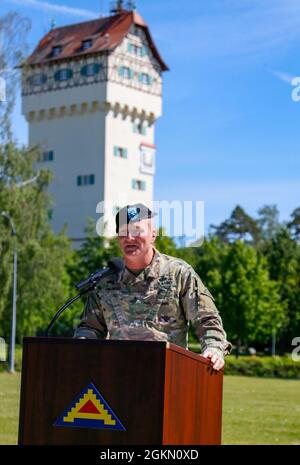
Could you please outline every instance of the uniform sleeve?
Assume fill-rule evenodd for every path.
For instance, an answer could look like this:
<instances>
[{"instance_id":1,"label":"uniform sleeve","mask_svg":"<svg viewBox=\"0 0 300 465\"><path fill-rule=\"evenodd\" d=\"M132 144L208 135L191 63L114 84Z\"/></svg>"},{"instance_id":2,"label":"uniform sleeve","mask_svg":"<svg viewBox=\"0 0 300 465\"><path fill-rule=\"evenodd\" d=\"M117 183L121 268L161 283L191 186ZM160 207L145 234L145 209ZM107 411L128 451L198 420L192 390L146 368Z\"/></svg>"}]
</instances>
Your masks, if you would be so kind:
<instances>
[{"instance_id":1,"label":"uniform sleeve","mask_svg":"<svg viewBox=\"0 0 300 465\"><path fill-rule=\"evenodd\" d=\"M224 330L221 318L212 296L197 274L191 267L183 272L182 278L181 301L185 314L186 319L192 323L202 348L202 352L209 348L224 356L230 352L232 346L226 339L226 334Z\"/></svg>"},{"instance_id":2,"label":"uniform sleeve","mask_svg":"<svg viewBox=\"0 0 300 465\"><path fill-rule=\"evenodd\" d=\"M103 314L103 309L95 291L89 293L87 301L81 321L74 333L74 338L80 338L82 337L90 339L105 339L107 335L107 328Z\"/></svg>"}]
</instances>

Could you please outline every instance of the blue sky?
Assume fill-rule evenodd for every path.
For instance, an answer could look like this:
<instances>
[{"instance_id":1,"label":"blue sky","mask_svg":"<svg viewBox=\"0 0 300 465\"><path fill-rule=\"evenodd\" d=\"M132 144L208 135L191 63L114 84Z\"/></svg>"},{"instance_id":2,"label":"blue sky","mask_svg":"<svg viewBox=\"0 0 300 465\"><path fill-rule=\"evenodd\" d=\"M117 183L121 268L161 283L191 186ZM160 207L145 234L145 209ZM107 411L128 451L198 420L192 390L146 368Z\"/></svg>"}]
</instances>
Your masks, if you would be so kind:
<instances>
[{"instance_id":1,"label":"blue sky","mask_svg":"<svg viewBox=\"0 0 300 465\"><path fill-rule=\"evenodd\" d=\"M164 74L163 117L158 121L155 141L157 146L157 170L155 180L155 200L205 200L205 230L211 223L218 224L229 216L236 204L243 206L249 214L255 215L259 207L268 204L278 204L281 220L288 220L292 210L300 205L300 103L292 100L292 78L300 75L300 2L295 0L191 0L184 2L177 0L137 0L137 9L148 24L159 50L171 71ZM108 13L110 1L104 0L1 0L1 15L13 9L32 19L32 29L29 35L30 52L48 29L51 19L55 18L57 26L83 21L95 17L99 12ZM20 98L13 117L15 132L21 142L27 142L27 126L20 112Z\"/></svg>"}]
</instances>

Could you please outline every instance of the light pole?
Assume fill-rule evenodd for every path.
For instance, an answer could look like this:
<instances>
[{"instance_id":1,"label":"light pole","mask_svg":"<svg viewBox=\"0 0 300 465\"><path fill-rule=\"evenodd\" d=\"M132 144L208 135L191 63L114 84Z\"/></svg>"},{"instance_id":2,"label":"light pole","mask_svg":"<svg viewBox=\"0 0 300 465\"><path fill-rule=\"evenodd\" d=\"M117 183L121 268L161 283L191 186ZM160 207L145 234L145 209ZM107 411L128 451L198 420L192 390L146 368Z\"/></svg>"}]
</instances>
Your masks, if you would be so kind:
<instances>
[{"instance_id":1,"label":"light pole","mask_svg":"<svg viewBox=\"0 0 300 465\"><path fill-rule=\"evenodd\" d=\"M14 247L13 258L13 294L12 313L11 332L9 354L9 369L10 373L15 373L15 350L16 328L16 311L17 289L17 250L15 242L13 246ZM7 219L10 225L13 237L16 237L16 230L14 222L11 217L7 212L1 211L1 215Z\"/></svg>"}]
</instances>

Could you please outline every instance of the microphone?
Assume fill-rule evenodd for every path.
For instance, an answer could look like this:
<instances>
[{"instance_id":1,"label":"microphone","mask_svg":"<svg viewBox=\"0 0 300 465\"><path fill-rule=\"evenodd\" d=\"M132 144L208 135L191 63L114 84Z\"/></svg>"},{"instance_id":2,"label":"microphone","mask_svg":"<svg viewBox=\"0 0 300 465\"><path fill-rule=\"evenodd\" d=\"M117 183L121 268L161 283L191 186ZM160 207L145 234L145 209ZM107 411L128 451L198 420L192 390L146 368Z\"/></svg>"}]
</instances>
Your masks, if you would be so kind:
<instances>
[{"instance_id":1,"label":"microphone","mask_svg":"<svg viewBox=\"0 0 300 465\"><path fill-rule=\"evenodd\" d=\"M105 276L118 272L119 276L124 267L124 263L122 259L118 258L113 258L108 261L108 267L100 269L91 274L89 277L79 282L76 286L77 290L79 291L78 295L72 298L65 303L58 311L52 319L45 333L45 336L48 337L51 330L54 324L57 319L63 312L67 308L73 303L91 290L95 286L96 282Z\"/></svg>"},{"instance_id":2,"label":"microphone","mask_svg":"<svg viewBox=\"0 0 300 465\"><path fill-rule=\"evenodd\" d=\"M115 272L119 272L124 268L124 264L122 259L118 258L113 258L108 261L108 267L105 267L94 272L87 278L79 282L76 286L77 290L80 291L84 290L87 287L94 286L96 283L98 281L104 277L109 275Z\"/></svg>"}]
</instances>

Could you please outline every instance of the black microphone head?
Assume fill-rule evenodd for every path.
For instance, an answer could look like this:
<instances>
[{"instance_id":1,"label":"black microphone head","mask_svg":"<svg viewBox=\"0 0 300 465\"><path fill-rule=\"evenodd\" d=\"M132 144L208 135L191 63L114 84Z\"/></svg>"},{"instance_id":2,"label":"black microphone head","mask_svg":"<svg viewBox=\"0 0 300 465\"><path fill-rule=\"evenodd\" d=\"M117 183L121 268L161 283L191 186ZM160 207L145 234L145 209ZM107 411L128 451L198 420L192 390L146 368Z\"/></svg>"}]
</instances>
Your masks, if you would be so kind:
<instances>
[{"instance_id":1,"label":"black microphone head","mask_svg":"<svg viewBox=\"0 0 300 465\"><path fill-rule=\"evenodd\" d=\"M117 271L121 271L124 267L124 262L121 258L115 257L108 261L108 266L111 268L115 269Z\"/></svg>"},{"instance_id":2,"label":"black microphone head","mask_svg":"<svg viewBox=\"0 0 300 465\"><path fill-rule=\"evenodd\" d=\"M94 286L96 282L104 277L114 273L117 272L119 277L120 276L120 272L124 269L124 263L122 259L116 257L111 259L108 262L108 266L109 267L100 269L94 272L87 278L79 282L76 286L77 290L81 290L88 287Z\"/></svg>"}]
</instances>

